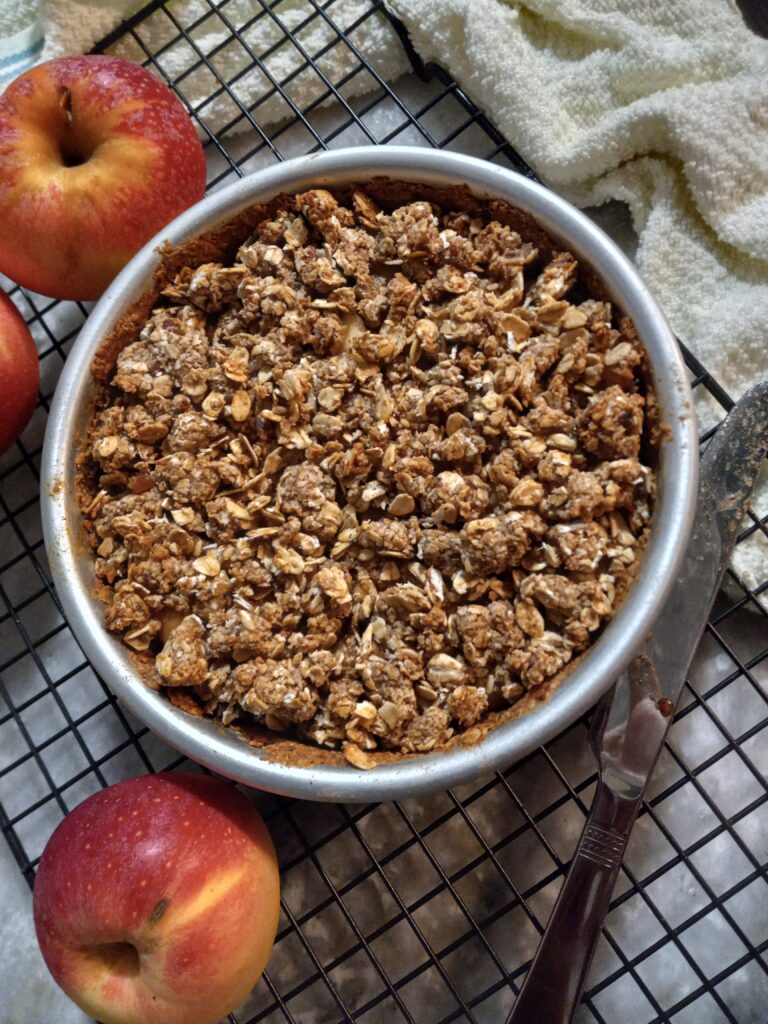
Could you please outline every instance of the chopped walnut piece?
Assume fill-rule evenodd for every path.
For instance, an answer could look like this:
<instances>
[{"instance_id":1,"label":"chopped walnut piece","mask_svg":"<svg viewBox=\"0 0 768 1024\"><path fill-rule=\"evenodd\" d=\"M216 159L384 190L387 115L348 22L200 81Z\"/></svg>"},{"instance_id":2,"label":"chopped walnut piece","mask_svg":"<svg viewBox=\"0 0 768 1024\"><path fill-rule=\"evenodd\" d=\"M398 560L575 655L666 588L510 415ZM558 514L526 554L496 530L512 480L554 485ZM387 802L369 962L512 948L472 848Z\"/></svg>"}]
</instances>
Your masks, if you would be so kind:
<instances>
[{"instance_id":1,"label":"chopped walnut piece","mask_svg":"<svg viewBox=\"0 0 768 1024\"><path fill-rule=\"evenodd\" d=\"M185 617L171 633L162 650L155 659L155 667L167 685L178 686L200 685L208 676L208 666L204 641L205 629L198 616L192 615Z\"/></svg>"},{"instance_id":2,"label":"chopped walnut piece","mask_svg":"<svg viewBox=\"0 0 768 1024\"><path fill-rule=\"evenodd\" d=\"M366 522L359 530L357 537L358 542L363 548L372 549L379 554L391 558L404 558L411 557L414 553L414 545L408 525L399 520L383 519Z\"/></svg>"},{"instance_id":3,"label":"chopped walnut piece","mask_svg":"<svg viewBox=\"0 0 768 1024\"><path fill-rule=\"evenodd\" d=\"M108 607L105 613L105 624L111 631L125 633L145 625L149 620L151 616L150 610L140 594L128 583L127 583L115 591L113 602Z\"/></svg>"},{"instance_id":4,"label":"chopped walnut piece","mask_svg":"<svg viewBox=\"0 0 768 1024\"><path fill-rule=\"evenodd\" d=\"M570 661L573 654L573 647L566 637L552 631L544 631L529 644L524 654L524 666L521 673L521 679L529 684L538 685L555 674Z\"/></svg>"},{"instance_id":5,"label":"chopped walnut piece","mask_svg":"<svg viewBox=\"0 0 768 1024\"><path fill-rule=\"evenodd\" d=\"M452 716L461 726L466 728L478 722L488 707L488 696L486 690L477 686L461 685L452 691L447 700L447 707Z\"/></svg>"},{"instance_id":6,"label":"chopped walnut piece","mask_svg":"<svg viewBox=\"0 0 768 1024\"><path fill-rule=\"evenodd\" d=\"M581 415L579 422L579 437L586 452L595 454L602 459L636 457L639 452L643 421L644 400L640 394L629 394L617 385L613 385L593 397Z\"/></svg>"},{"instance_id":7,"label":"chopped walnut piece","mask_svg":"<svg viewBox=\"0 0 768 1024\"><path fill-rule=\"evenodd\" d=\"M444 743L452 734L453 730L449 727L450 715L446 709L435 707L430 707L411 721L406 729L402 742L402 751L407 752L427 752Z\"/></svg>"},{"instance_id":8,"label":"chopped walnut piece","mask_svg":"<svg viewBox=\"0 0 768 1024\"><path fill-rule=\"evenodd\" d=\"M241 706L258 718L271 714L286 721L298 723L307 721L314 715L316 707L315 695L304 681L299 671L288 662L268 660L253 660L240 665L232 671L232 681L238 693Z\"/></svg>"},{"instance_id":9,"label":"chopped walnut piece","mask_svg":"<svg viewBox=\"0 0 768 1024\"><path fill-rule=\"evenodd\" d=\"M519 215L497 203L444 206L411 189L401 204L362 189L335 193L321 188L268 202L249 237L235 238L227 254L206 249L205 262L181 267L117 356L111 380L102 386L79 456L80 503L106 608L105 625L154 667L177 706L212 715L224 725L252 723L335 750L361 770L376 766L378 752L426 753L463 732L468 742L491 711L502 711L549 682L586 648L613 614L636 569L654 509L655 472L643 462L655 400L642 375L646 360L633 324L595 294L575 258L542 238L526 238Z\"/></svg>"}]
</instances>

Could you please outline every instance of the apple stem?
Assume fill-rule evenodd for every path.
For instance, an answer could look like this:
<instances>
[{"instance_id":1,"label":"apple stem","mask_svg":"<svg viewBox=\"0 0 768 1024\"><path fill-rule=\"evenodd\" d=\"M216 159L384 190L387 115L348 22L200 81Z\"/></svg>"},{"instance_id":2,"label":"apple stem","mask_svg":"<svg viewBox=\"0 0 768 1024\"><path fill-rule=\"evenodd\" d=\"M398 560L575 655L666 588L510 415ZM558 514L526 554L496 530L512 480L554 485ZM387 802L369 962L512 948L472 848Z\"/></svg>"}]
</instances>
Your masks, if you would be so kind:
<instances>
[{"instance_id":1,"label":"apple stem","mask_svg":"<svg viewBox=\"0 0 768 1024\"><path fill-rule=\"evenodd\" d=\"M61 134L59 148L62 161L65 167L78 167L87 161L91 154L91 148L82 149L82 140L78 141L74 120L72 91L67 87L63 87L59 97L59 105L63 113L65 121Z\"/></svg>"},{"instance_id":2,"label":"apple stem","mask_svg":"<svg viewBox=\"0 0 768 1024\"><path fill-rule=\"evenodd\" d=\"M61 94L59 102L62 109L65 115L68 125L71 126L73 122L72 105L72 96L70 88L64 87Z\"/></svg>"}]
</instances>

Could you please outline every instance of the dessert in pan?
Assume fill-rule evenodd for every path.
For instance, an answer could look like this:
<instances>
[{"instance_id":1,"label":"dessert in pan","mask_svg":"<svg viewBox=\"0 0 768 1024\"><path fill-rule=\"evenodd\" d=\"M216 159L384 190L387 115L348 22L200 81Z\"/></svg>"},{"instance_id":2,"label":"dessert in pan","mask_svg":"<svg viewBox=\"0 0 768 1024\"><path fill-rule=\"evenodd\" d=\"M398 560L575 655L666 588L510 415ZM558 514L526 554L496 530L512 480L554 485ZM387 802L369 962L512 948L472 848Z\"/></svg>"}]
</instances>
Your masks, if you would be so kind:
<instances>
[{"instance_id":1,"label":"dessert in pan","mask_svg":"<svg viewBox=\"0 0 768 1024\"><path fill-rule=\"evenodd\" d=\"M371 767L381 751L412 755L481 736L485 725L515 714L544 696L610 619L636 572L650 524L655 491L654 402L647 382L645 355L631 321L612 308L594 277L522 212L499 200L479 200L462 188L434 189L380 180L363 187L283 195L240 216L216 245L191 243L168 258L156 291L117 326L93 364L102 386L78 456L78 495L105 607L105 625L130 647L148 685L165 689L175 704L239 727L253 724L342 754L353 766Z\"/></svg>"}]
</instances>

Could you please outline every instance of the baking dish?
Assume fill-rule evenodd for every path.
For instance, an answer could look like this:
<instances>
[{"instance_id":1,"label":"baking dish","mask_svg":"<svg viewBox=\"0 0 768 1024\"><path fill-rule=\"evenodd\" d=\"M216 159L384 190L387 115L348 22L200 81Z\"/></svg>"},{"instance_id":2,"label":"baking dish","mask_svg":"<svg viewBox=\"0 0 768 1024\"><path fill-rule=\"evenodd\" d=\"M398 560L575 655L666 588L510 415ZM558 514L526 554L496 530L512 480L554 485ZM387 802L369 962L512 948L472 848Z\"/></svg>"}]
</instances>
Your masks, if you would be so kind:
<instances>
[{"instance_id":1,"label":"baking dish","mask_svg":"<svg viewBox=\"0 0 768 1024\"><path fill-rule=\"evenodd\" d=\"M167 227L140 252L118 276L96 306L69 356L52 406L44 448L42 509L45 538L52 574L71 625L90 660L122 702L169 743L201 763L245 784L308 799L366 801L396 798L463 782L485 771L512 763L571 723L597 700L641 645L674 578L690 530L696 484L697 440L689 386L680 353L661 313L636 272L614 244L583 215L545 188L498 166L461 155L418 149L384 147L341 150L299 158L238 182L206 198ZM210 720L190 716L147 687L138 676L126 648L103 628L103 606L93 595L92 557L82 537L73 485L75 442L86 426L94 387L89 368L93 355L119 319L148 288L158 264L157 248L165 242L175 246L227 221L248 206L285 192L358 183L379 177L434 186L466 185L479 197L504 199L533 216L542 228L593 269L616 304L633 319L648 354L650 372L661 415L663 439L657 468L659 492L650 539L636 580L611 623L547 701L529 713L497 727L472 747L458 744L448 751L406 758L363 773L350 766L285 764Z\"/></svg>"}]
</instances>

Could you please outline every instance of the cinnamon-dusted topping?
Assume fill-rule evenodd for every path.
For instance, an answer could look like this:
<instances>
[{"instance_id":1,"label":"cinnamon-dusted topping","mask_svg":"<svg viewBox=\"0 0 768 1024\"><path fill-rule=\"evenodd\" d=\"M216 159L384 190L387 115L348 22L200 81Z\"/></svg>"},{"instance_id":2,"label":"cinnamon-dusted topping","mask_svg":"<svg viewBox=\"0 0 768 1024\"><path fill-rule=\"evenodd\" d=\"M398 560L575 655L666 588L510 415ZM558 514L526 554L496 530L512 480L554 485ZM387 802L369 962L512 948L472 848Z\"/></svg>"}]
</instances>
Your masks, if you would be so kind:
<instances>
[{"instance_id":1,"label":"cinnamon-dusted topping","mask_svg":"<svg viewBox=\"0 0 768 1024\"><path fill-rule=\"evenodd\" d=\"M379 751L426 753L541 687L587 647L608 620L637 565L653 507L654 473L642 460L647 415L641 370L645 359L631 322L615 319L608 303L585 294L578 263L569 253L546 253L489 214L445 211L424 199L384 208L362 190L345 202L319 188L272 206L229 266L211 260L182 268L169 281L139 334L120 352L81 452L81 505L108 603L104 622L135 651L154 658L153 683L189 693L204 710L225 722L255 722L341 752L351 765L372 767Z\"/></svg>"}]
</instances>

